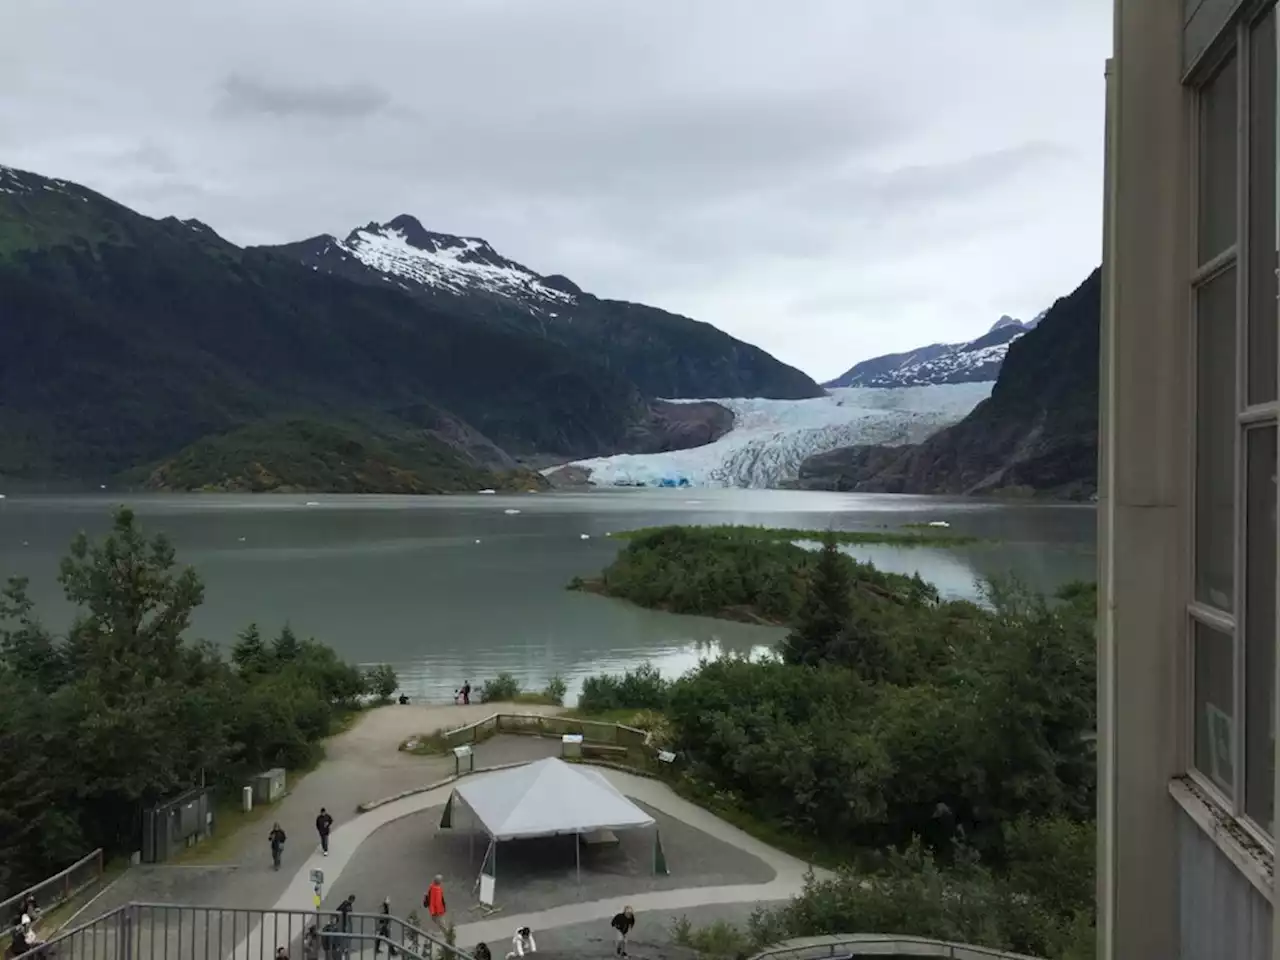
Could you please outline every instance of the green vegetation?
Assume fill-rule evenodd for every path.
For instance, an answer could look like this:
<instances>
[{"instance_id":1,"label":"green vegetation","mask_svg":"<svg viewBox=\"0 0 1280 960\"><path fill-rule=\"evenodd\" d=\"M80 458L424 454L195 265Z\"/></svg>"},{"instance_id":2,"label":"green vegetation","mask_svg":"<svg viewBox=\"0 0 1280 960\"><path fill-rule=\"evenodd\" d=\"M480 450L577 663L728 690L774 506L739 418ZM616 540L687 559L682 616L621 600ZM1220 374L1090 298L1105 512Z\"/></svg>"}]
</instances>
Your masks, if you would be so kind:
<instances>
[{"instance_id":1,"label":"green vegetation","mask_svg":"<svg viewBox=\"0 0 1280 960\"><path fill-rule=\"evenodd\" d=\"M806 596L807 584L819 560L819 554L769 533L757 536L759 527L693 527L669 526L637 533L597 581L572 580L569 588L595 591L655 609L783 625L794 621ZM855 590L869 606L899 609L935 605L938 599L935 589L918 578L889 574L840 554L835 561L847 572ZM836 543L832 536L811 533L805 536Z\"/></svg>"},{"instance_id":2,"label":"green vegetation","mask_svg":"<svg viewBox=\"0 0 1280 960\"><path fill-rule=\"evenodd\" d=\"M203 586L193 570L179 566L166 538L146 539L129 510L117 511L111 533L97 544L79 535L61 565L60 582L77 615L65 636L55 636L41 624L22 579L11 579L0 596L0 753L11 760L9 773L0 780L0 896L50 874L98 845L112 855L137 850L142 810L203 781L236 790L247 775L275 766L306 770L322 756L321 742L357 707L367 688L365 677L319 642L298 638L287 625L269 640L252 624L240 634L229 663L209 644L187 638L192 613L203 600Z\"/></svg>"},{"instance_id":3,"label":"green vegetation","mask_svg":"<svg viewBox=\"0 0 1280 960\"><path fill-rule=\"evenodd\" d=\"M147 488L169 491L378 493L431 494L474 491L486 488L512 490L543 489L548 483L534 471L493 471L468 462L456 448L424 431L379 434L361 426L296 419L257 423L198 441L156 467L133 472Z\"/></svg>"},{"instance_id":4,"label":"green vegetation","mask_svg":"<svg viewBox=\"0 0 1280 960\"><path fill-rule=\"evenodd\" d=\"M875 544L910 547L915 546L960 546L983 542L979 537L948 533L924 523L902 524L901 530L911 530L907 533L888 529L848 531L781 528L747 525L736 525L701 527L693 526L684 529L715 531L724 536L756 541L770 541L790 543L820 541L827 537L846 545L866 545ZM612 537L635 540L668 528L660 527L648 527L614 533Z\"/></svg>"},{"instance_id":5,"label":"green vegetation","mask_svg":"<svg viewBox=\"0 0 1280 960\"><path fill-rule=\"evenodd\" d=\"M1076 583L1045 599L1008 583L989 586L985 605L945 600L917 580L891 578L848 560L829 536L818 553L802 561L791 546L675 529L649 533L627 546L623 582L637 594L641 569L659 581L647 597L691 596L678 583L703 576L704 609L754 594L787 609L791 630L773 658L722 657L669 682L646 666L619 677L588 678L578 708L584 713L636 709L663 717L662 743L678 755L670 773L675 788L765 840L838 869L834 880L810 883L804 894L780 909L759 912L747 929L680 927L676 935L704 953L729 955L783 938L833 933L886 932L950 939L1067 960L1092 957L1095 761L1088 735L1095 727L1095 589ZM682 562L676 543L692 554Z\"/></svg>"},{"instance_id":6,"label":"green vegetation","mask_svg":"<svg viewBox=\"0 0 1280 960\"><path fill-rule=\"evenodd\" d=\"M562 706L567 689L567 683L558 675L553 675L542 691L524 691L515 676L508 672L501 672L495 678L485 682L478 692L479 703L511 703L518 704Z\"/></svg>"}]
</instances>

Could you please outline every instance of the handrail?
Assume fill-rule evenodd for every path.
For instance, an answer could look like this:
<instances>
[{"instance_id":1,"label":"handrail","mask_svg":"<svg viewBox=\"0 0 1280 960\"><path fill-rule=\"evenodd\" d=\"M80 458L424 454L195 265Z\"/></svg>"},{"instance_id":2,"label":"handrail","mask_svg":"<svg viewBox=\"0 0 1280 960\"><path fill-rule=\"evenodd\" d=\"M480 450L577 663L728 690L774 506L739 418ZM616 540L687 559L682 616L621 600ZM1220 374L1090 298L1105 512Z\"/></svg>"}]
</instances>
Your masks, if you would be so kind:
<instances>
[{"instance_id":1,"label":"handrail","mask_svg":"<svg viewBox=\"0 0 1280 960\"><path fill-rule=\"evenodd\" d=\"M103 871L104 848L97 848L68 867L49 877L0 902L0 922L7 920L7 912L15 906L20 906L27 896L39 893L61 881L66 881L62 884L61 897L54 902L62 903L101 876ZM96 873L93 878L73 888L70 882L72 874L95 860L97 865ZM49 903L40 903L41 910L47 909Z\"/></svg>"},{"instance_id":2,"label":"handrail","mask_svg":"<svg viewBox=\"0 0 1280 960\"><path fill-rule=\"evenodd\" d=\"M452 960L473 960L469 953L448 943L442 934L421 929L391 915L350 912L339 930L322 930L325 921L342 919L336 910L298 910L252 909L187 904L131 902L57 935L17 956L12 960L137 960L145 955L149 960L167 960L171 952L175 960L273 960L277 946L288 949L301 942L308 929L314 927L323 941L336 946L338 956L349 955L352 941L384 943L412 960L430 960L434 954ZM380 932L384 924L391 936Z\"/></svg>"},{"instance_id":3,"label":"handrail","mask_svg":"<svg viewBox=\"0 0 1280 960\"><path fill-rule=\"evenodd\" d=\"M555 715L520 713L505 711L498 711L477 721L442 731L439 736L447 742L451 742L461 734L472 732L483 726L493 724L495 735L504 718L520 721L531 721L533 726L542 724L577 726L584 728L597 728L606 727L624 731L635 736L640 740L647 741L649 733L638 728L616 722Z\"/></svg>"},{"instance_id":4,"label":"handrail","mask_svg":"<svg viewBox=\"0 0 1280 960\"><path fill-rule=\"evenodd\" d=\"M842 934L788 940L752 955L751 960L772 960L784 957L800 960L821 960L827 958L898 955L931 957L935 960L1041 960L1035 957L981 946L906 935L876 934ZM935 951L931 953L921 953L922 949Z\"/></svg>"}]
</instances>

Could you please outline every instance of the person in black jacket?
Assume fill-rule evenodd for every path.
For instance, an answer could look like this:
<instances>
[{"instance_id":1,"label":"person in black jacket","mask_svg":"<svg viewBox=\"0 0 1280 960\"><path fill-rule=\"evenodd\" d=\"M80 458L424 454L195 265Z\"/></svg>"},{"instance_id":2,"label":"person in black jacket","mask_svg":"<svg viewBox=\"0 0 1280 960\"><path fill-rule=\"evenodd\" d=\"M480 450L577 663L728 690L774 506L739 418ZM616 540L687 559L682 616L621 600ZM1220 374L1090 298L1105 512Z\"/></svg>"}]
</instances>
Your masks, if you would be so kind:
<instances>
[{"instance_id":1,"label":"person in black jacket","mask_svg":"<svg viewBox=\"0 0 1280 960\"><path fill-rule=\"evenodd\" d=\"M621 957L627 957L628 936L635 923L634 913L630 905L624 907L622 911L614 916L611 922L611 926L615 932L615 953Z\"/></svg>"},{"instance_id":2,"label":"person in black jacket","mask_svg":"<svg viewBox=\"0 0 1280 960\"><path fill-rule=\"evenodd\" d=\"M278 822L275 822L269 834L269 841L273 865L273 869L279 870L281 863L283 847L287 838L285 833Z\"/></svg>"},{"instance_id":3,"label":"person in black jacket","mask_svg":"<svg viewBox=\"0 0 1280 960\"><path fill-rule=\"evenodd\" d=\"M328 813L326 809L322 807L320 812L316 818L315 825L320 840L322 851L324 856L328 856L329 850L329 838L333 822L333 818Z\"/></svg>"}]
</instances>

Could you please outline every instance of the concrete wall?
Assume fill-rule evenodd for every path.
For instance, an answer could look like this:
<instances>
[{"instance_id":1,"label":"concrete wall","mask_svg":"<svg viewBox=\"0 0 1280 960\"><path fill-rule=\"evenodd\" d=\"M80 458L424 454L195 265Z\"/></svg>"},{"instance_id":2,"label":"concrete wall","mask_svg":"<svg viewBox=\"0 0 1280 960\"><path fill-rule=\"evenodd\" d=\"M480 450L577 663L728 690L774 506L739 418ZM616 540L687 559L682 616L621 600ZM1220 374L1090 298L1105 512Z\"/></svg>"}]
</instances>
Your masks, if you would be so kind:
<instances>
[{"instance_id":1,"label":"concrete wall","mask_svg":"<svg viewBox=\"0 0 1280 960\"><path fill-rule=\"evenodd\" d=\"M1194 821L1179 813L1178 820L1181 960L1270 960L1272 914L1270 904Z\"/></svg>"},{"instance_id":2,"label":"concrete wall","mask_svg":"<svg viewBox=\"0 0 1280 960\"><path fill-rule=\"evenodd\" d=\"M1182 709L1188 540L1189 418L1188 266L1189 242L1187 139L1188 95L1181 85L1184 6L1164 0L1117 0L1110 122L1114 134L1108 157L1108 195L1103 344L1103 481L1099 495L1100 571L1100 717L1099 746L1101 789L1099 879L1100 957L1110 960L1170 959L1179 956L1177 809L1168 792L1169 780L1182 771Z\"/></svg>"}]
</instances>

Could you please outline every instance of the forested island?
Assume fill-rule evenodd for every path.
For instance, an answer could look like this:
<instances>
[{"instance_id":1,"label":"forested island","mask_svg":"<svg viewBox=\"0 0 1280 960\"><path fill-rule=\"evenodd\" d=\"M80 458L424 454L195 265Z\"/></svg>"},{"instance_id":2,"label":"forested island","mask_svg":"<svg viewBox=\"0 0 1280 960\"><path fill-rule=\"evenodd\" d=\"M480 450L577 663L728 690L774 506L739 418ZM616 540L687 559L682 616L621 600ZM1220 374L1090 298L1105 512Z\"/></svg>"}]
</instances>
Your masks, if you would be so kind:
<instances>
[{"instance_id":1,"label":"forested island","mask_svg":"<svg viewBox=\"0 0 1280 960\"><path fill-rule=\"evenodd\" d=\"M942 599L930 585L854 562L827 536L820 552L742 533L678 527L649 531L631 540L593 586L600 592L654 608L739 618L745 614L791 627L773 659L711 659L673 682L647 667L621 675L587 678L578 712L641 724L679 758L670 774L675 788L768 841L838 870L835 880L811 882L803 896L779 909L760 909L744 930L720 923L701 929L679 924L678 936L706 954L732 956L788 937L865 932L919 935L1066 960L1094 957L1095 759L1095 588L1075 583L1046 599L1012 585L990 585L983 605Z\"/></svg>"}]
</instances>

